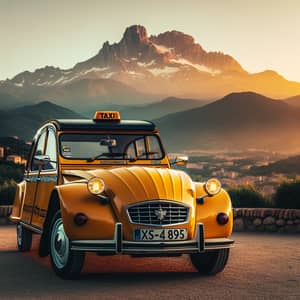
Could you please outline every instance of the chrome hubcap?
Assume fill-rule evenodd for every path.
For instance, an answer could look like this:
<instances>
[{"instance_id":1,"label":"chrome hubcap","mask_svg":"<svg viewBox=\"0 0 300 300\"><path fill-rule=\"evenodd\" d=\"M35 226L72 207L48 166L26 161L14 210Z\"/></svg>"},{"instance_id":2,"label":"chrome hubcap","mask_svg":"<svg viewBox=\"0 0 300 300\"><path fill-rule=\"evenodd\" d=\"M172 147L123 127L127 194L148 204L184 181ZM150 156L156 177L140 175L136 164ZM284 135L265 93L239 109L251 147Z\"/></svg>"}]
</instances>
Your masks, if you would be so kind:
<instances>
[{"instance_id":1,"label":"chrome hubcap","mask_svg":"<svg viewBox=\"0 0 300 300\"><path fill-rule=\"evenodd\" d=\"M18 224L17 225L17 241L18 245L21 245L22 241L22 225Z\"/></svg>"},{"instance_id":2,"label":"chrome hubcap","mask_svg":"<svg viewBox=\"0 0 300 300\"><path fill-rule=\"evenodd\" d=\"M60 217L59 219L57 219L53 227L51 234L51 252L53 261L57 268L63 268L67 263L69 256L69 240L64 231L62 220Z\"/></svg>"}]
</instances>

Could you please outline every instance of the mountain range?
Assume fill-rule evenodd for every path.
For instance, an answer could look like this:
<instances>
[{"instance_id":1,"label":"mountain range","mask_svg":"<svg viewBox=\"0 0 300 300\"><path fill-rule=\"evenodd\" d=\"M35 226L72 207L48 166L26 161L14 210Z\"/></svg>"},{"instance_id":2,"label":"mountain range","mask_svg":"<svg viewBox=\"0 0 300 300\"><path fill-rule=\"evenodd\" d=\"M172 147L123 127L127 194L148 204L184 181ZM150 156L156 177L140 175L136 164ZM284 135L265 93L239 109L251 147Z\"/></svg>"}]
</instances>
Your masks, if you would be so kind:
<instances>
[{"instance_id":1,"label":"mountain range","mask_svg":"<svg viewBox=\"0 0 300 300\"><path fill-rule=\"evenodd\" d=\"M224 151L252 149L279 151L285 152L300 151L300 108L292 106L282 101L275 100L252 92L244 92L242 93L232 93L212 103L205 104L194 100L169 98L156 103L134 108L130 113L139 119L153 119L160 131L168 151L201 150L215 150ZM36 105L32 105L0 112L0 128L6 128L0 132L0 136L17 135L23 139L30 139L41 124L48 119L55 118L81 118L83 117L68 109L49 102L43 102ZM128 118L125 113L121 111L121 119ZM173 110L178 112L167 114ZM188 102L192 107L187 107ZM143 118L137 116L145 116Z\"/></svg>"},{"instance_id":2,"label":"mountain range","mask_svg":"<svg viewBox=\"0 0 300 300\"><path fill-rule=\"evenodd\" d=\"M247 72L236 59L229 55L218 52L208 52L189 35L178 31L169 31L156 35L149 36L145 27L138 25L133 25L126 29L120 41L112 44L106 41L95 56L77 64L72 69L64 70L56 67L48 66L38 69L33 72L25 71L12 78L0 82L0 105L11 108L40 101L48 101L74 109L79 112L86 112L87 103L91 110L102 105L138 105L157 101L163 98L173 96L177 97L210 100L216 100L231 92L252 91L277 99L291 97L300 94L300 83L288 81L274 71L268 70L254 74Z\"/></svg>"},{"instance_id":3,"label":"mountain range","mask_svg":"<svg viewBox=\"0 0 300 300\"><path fill-rule=\"evenodd\" d=\"M252 166L249 172L252 175L261 175L265 176L274 173L287 174L291 175L292 174L296 176L299 174L300 162L300 155L295 155L297 156L294 156L279 160L275 162L269 164L265 166Z\"/></svg>"},{"instance_id":4,"label":"mountain range","mask_svg":"<svg viewBox=\"0 0 300 300\"><path fill-rule=\"evenodd\" d=\"M50 119L59 118L83 118L82 116L68 109L54 104L46 101L34 105L30 105L21 107L15 109L5 110L0 111L0 137L17 136L25 140L31 140L36 132L42 124L46 121Z\"/></svg>"},{"instance_id":5,"label":"mountain range","mask_svg":"<svg viewBox=\"0 0 300 300\"><path fill-rule=\"evenodd\" d=\"M210 102L203 100L191 99L187 99L172 97L167 98L157 102L136 106L106 106L107 110L115 109L120 111L122 118L127 119L144 119L151 120L159 118L166 115L198 107L201 107L205 105ZM93 115L94 111L90 111L89 116Z\"/></svg>"},{"instance_id":6,"label":"mountain range","mask_svg":"<svg viewBox=\"0 0 300 300\"><path fill-rule=\"evenodd\" d=\"M274 100L252 92L246 92L242 93L232 93L219 100L202 107L189 110L168 115L154 121L159 128L167 146L174 151L178 151L194 149L243 150L251 148L288 152L293 150L300 151L300 108L294 107L282 101Z\"/></svg>"},{"instance_id":7,"label":"mountain range","mask_svg":"<svg viewBox=\"0 0 300 300\"><path fill-rule=\"evenodd\" d=\"M37 104L29 105L25 105L17 108L11 109L0 110L0 128L5 129L0 131L0 136L18 136L23 139L30 140L41 124L50 119L59 118L69 118L73 119L84 118L92 118L95 112L95 110L88 109L84 115L81 115L71 110L48 101L44 101ZM100 109L105 110L116 110L120 111L122 119L144 119L151 120L167 114L202 106L208 102L204 101L191 99L183 99L171 97L158 102L136 106L127 106L113 105L101 106Z\"/></svg>"},{"instance_id":8,"label":"mountain range","mask_svg":"<svg viewBox=\"0 0 300 300\"><path fill-rule=\"evenodd\" d=\"M290 97L286 99L285 98L285 102L291 105L296 107L300 107L300 95L295 95L297 96Z\"/></svg>"}]
</instances>

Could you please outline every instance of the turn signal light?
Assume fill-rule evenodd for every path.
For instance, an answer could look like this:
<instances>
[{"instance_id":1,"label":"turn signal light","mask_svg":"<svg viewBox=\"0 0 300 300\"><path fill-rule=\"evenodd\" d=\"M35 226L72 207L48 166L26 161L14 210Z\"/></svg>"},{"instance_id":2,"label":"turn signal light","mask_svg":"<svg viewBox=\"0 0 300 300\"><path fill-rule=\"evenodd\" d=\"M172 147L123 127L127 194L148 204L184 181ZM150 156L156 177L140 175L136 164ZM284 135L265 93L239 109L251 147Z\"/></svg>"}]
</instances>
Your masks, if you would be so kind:
<instances>
[{"instance_id":1,"label":"turn signal light","mask_svg":"<svg viewBox=\"0 0 300 300\"><path fill-rule=\"evenodd\" d=\"M223 225L227 224L229 220L229 216L225 213L220 213L218 214L216 219L217 219L218 224Z\"/></svg>"},{"instance_id":2,"label":"turn signal light","mask_svg":"<svg viewBox=\"0 0 300 300\"><path fill-rule=\"evenodd\" d=\"M77 213L74 217L74 223L79 226L81 226L85 224L87 222L88 218L84 213Z\"/></svg>"}]
</instances>

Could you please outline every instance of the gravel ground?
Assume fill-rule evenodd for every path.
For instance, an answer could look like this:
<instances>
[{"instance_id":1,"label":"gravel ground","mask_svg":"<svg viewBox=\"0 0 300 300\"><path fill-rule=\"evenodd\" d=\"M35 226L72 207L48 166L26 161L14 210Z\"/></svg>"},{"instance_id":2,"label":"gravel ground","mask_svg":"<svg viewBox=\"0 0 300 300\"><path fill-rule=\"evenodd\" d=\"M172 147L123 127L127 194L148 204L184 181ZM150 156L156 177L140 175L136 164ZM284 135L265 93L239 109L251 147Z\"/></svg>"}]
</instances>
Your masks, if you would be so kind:
<instances>
[{"instance_id":1,"label":"gravel ground","mask_svg":"<svg viewBox=\"0 0 300 300\"><path fill-rule=\"evenodd\" d=\"M236 242L235 247L231 251L229 262L224 272L212 277L203 277L199 276L186 255L178 258L132 258L128 256L112 256L100 257L93 254L87 255L83 273L79 281L64 281L57 277L51 270L49 258L39 258L37 252L38 236L34 236L33 251L23 254L18 252L15 245L15 226L0 226L0 299L160 299L296 299L300 299L300 235L258 234L240 233L232 235Z\"/></svg>"}]
</instances>

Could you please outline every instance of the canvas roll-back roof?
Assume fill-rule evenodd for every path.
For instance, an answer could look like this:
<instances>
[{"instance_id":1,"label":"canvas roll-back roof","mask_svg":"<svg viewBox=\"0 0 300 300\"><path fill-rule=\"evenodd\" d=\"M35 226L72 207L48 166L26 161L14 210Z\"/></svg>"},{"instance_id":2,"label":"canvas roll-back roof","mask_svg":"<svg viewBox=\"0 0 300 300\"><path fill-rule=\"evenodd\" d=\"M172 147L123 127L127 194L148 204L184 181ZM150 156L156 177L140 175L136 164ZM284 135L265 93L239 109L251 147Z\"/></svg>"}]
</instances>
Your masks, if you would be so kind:
<instances>
[{"instance_id":1,"label":"canvas roll-back roof","mask_svg":"<svg viewBox=\"0 0 300 300\"><path fill-rule=\"evenodd\" d=\"M118 122L114 121L110 121L96 122L94 120L86 119L56 119L49 122L54 124L58 130L67 131L80 130L94 131L109 130L118 130L125 131L130 130L137 131L141 130L142 131L154 131L156 127L153 123L149 121L133 120L122 120Z\"/></svg>"}]
</instances>

